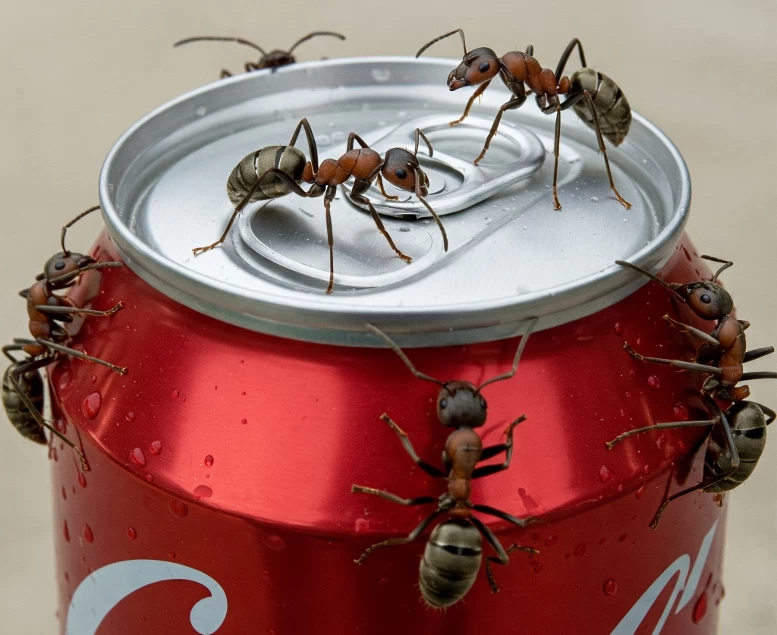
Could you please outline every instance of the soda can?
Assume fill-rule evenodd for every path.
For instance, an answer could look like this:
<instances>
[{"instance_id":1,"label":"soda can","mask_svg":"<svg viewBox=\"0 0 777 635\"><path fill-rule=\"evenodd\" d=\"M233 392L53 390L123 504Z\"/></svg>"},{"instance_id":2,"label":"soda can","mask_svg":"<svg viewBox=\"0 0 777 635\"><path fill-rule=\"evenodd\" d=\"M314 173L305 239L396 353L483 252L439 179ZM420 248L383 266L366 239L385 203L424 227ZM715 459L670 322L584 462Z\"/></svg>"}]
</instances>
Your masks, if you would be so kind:
<instances>
[{"instance_id":1,"label":"soda can","mask_svg":"<svg viewBox=\"0 0 777 635\"><path fill-rule=\"evenodd\" d=\"M85 321L73 345L130 369L123 378L102 367L62 359L49 375L57 425L81 446L91 469L84 474L61 446L52 465L61 630L65 635L180 634L509 633L712 634L717 627L726 504L701 492L673 502L656 531L648 525L666 494L701 479L706 431L693 428L638 435L608 451L604 443L627 430L657 422L700 418L700 376L633 361L622 344L682 360L693 354L689 342L661 319L667 313L704 328L660 286L613 263L627 259L672 281L685 282L711 275L683 230L691 200L688 171L677 149L656 127L635 113L627 142L609 153L619 191L634 207L627 211L611 195L593 132L569 112L563 119L559 196L564 210L553 211L551 195L553 120L529 105L506 116L482 167L471 166L504 94L494 86L469 120L455 129L447 126L464 105L443 87L454 60L358 57L304 64L227 79L180 97L140 120L112 147L99 179L106 229L91 253L99 260L122 259L127 267L90 272L72 291L79 303L103 310L122 300L125 308L109 320ZM484 389L489 415L481 434L485 445L499 443L507 423L522 415L510 469L473 482L472 500L540 521L523 529L483 515L501 543L534 547L539 554L513 552L508 566L494 568L500 592L492 595L482 570L465 599L444 612L431 610L419 599L419 564L428 532L411 544L379 550L360 566L353 562L368 546L385 538L406 536L429 511L351 492L352 484L364 484L409 497L442 495L446 484L421 472L379 417L385 412L404 429L422 458L436 465L448 431L436 420L436 387L418 379L366 326L372 322L396 341L419 370L434 377L482 382L509 369L520 337L536 319L516 376ZM341 156L350 130L383 154L391 146L411 147L415 127L423 129L435 149L431 158L421 146L419 161L430 178L428 203L439 212L448 234L447 252L435 222L411 195L389 204L374 189L368 193L398 247L414 259L408 266L393 254L367 214L341 193L333 202L335 290L327 296L328 252L322 199L291 195L247 207L222 247L194 257L191 249L217 239L233 210L224 183L243 156L267 146L285 144L302 116L310 120L321 158Z\"/></svg>"}]
</instances>

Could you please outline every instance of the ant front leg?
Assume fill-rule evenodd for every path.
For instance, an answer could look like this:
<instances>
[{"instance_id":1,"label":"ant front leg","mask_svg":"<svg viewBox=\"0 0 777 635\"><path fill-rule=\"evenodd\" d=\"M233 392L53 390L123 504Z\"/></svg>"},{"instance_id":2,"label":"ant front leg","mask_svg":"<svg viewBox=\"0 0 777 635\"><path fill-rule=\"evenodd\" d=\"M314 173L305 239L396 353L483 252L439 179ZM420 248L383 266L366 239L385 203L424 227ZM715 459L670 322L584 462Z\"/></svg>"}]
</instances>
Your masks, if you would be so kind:
<instances>
[{"instance_id":1,"label":"ant front leg","mask_svg":"<svg viewBox=\"0 0 777 635\"><path fill-rule=\"evenodd\" d=\"M106 311L102 311L68 306L36 305L35 310L53 319L57 319L58 316L66 316L75 315L101 317L110 317L123 308L122 302L118 302L114 307Z\"/></svg>"},{"instance_id":2,"label":"ant front leg","mask_svg":"<svg viewBox=\"0 0 777 635\"><path fill-rule=\"evenodd\" d=\"M120 367L101 359L93 357L79 351L45 339L38 338L36 341L41 345L53 351L65 354L74 358L102 365L119 374L123 375L127 373L127 367Z\"/></svg>"},{"instance_id":3,"label":"ant front leg","mask_svg":"<svg viewBox=\"0 0 777 635\"><path fill-rule=\"evenodd\" d=\"M505 432L507 438L505 443L500 444L484 448L481 454L481 461L492 457L503 451L505 452L505 458L502 464L490 465L475 469L472 474L472 478L480 478L486 476L508 469L511 462L513 447L513 430L516 425L526 420L525 414L520 416L509 425Z\"/></svg>"},{"instance_id":4,"label":"ant front leg","mask_svg":"<svg viewBox=\"0 0 777 635\"><path fill-rule=\"evenodd\" d=\"M222 69L220 73L220 79L222 79L227 78L232 76L232 73L226 69Z\"/></svg>"},{"instance_id":5,"label":"ant front leg","mask_svg":"<svg viewBox=\"0 0 777 635\"><path fill-rule=\"evenodd\" d=\"M636 360L673 366L680 369L717 375L722 374L722 369L717 367L678 360L674 360L644 356L638 353L625 341L623 348Z\"/></svg>"},{"instance_id":6,"label":"ant front leg","mask_svg":"<svg viewBox=\"0 0 777 635\"><path fill-rule=\"evenodd\" d=\"M662 317L669 325L684 334L686 334L701 340L710 346L716 348L720 348L720 343L717 339L701 330L673 319L667 314Z\"/></svg>"},{"instance_id":7,"label":"ant front leg","mask_svg":"<svg viewBox=\"0 0 777 635\"><path fill-rule=\"evenodd\" d=\"M314 176L319 171L319 162L316 141L310 125L306 117L299 122L292 135L289 146L295 146L300 130L304 129L308 145L310 156L310 160Z\"/></svg>"},{"instance_id":8,"label":"ant front leg","mask_svg":"<svg viewBox=\"0 0 777 635\"><path fill-rule=\"evenodd\" d=\"M492 139L496 133L502 116L505 111L518 108L523 105L527 97L525 93L510 100L501 106L493 123L482 150L478 157L473 161L476 166L483 158L489 148Z\"/></svg>"},{"instance_id":9,"label":"ant front leg","mask_svg":"<svg viewBox=\"0 0 777 635\"><path fill-rule=\"evenodd\" d=\"M349 196L351 200L358 204L366 205L375 224L379 232L382 234L398 257L405 261L409 265L412 261L412 257L406 255L396 246L393 240L387 231L380 217L372 204L363 194L369 186L371 179L355 180ZM379 166L375 172L377 174L381 166Z\"/></svg>"},{"instance_id":10,"label":"ant front leg","mask_svg":"<svg viewBox=\"0 0 777 635\"><path fill-rule=\"evenodd\" d=\"M455 126L463 122L469 115L475 100L483 94L490 84L492 80L488 80L479 86L474 92L467 103L463 114L460 118L449 123L451 127Z\"/></svg>"},{"instance_id":11,"label":"ant front leg","mask_svg":"<svg viewBox=\"0 0 777 635\"><path fill-rule=\"evenodd\" d=\"M399 427L386 413L381 415L380 419L387 423L392 430L398 435L403 446L414 462L419 467L432 477L441 478L445 478L445 473L438 468L429 464L419 457L414 448L406 432Z\"/></svg>"},{"instance_id":12,"label":"ant front leg","mask_svg":"<svg viewBox=\"0 0 777 635\"><path fill-rule=\"evenodd\" d=\"M395 201L399 200L399 197L394 195L390 195L385 191L384 184L382 177L379 172L377 175L377 181L380 190L385 199Z\"/></svg>"}]
</instances>

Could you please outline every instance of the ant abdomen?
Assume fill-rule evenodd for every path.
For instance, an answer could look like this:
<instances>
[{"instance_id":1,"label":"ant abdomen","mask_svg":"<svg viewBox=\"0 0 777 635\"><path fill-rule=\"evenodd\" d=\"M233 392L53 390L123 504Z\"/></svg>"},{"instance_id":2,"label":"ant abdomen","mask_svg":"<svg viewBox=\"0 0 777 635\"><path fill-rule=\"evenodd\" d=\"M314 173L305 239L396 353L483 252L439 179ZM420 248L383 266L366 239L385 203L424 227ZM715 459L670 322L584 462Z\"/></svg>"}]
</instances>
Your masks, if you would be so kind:
<instances>
[{"instance_id":1,"label":"ant abdomen","mask_svg":"<svg viewBox=\"0 0 777 635\"><path fill-rule=\"evenodd\" d=\"M619 146L624 140L629 132L632 119L632 113L628 100L619 87L610 77L589 67L578 69L571 77L571 92L576 93L584 91L588 91L591 95L602 135L606 138L615 146ZM591 129L596 129L593 116L586 102L582 99L573 106L576 113Z\"/></svg>"},{"instance_id":2,"label":"ant abdomen","mask_svg":"<svg viewBox=\"0 0 777 635\"><path fill-rule=\"evenodd\" d=\"M247 202L278 198L290 193L290 188L273 173L265 174L269 169L278 168L292 178L297 184L301 181L304 168L307 161L305 154L294 146L287 146L269 146L245 156L230 173L227 182L227 191L230 201L236 205L240 203L256 183L260 175L265 175L258 187Z\"/></svg>"}]
</instances>

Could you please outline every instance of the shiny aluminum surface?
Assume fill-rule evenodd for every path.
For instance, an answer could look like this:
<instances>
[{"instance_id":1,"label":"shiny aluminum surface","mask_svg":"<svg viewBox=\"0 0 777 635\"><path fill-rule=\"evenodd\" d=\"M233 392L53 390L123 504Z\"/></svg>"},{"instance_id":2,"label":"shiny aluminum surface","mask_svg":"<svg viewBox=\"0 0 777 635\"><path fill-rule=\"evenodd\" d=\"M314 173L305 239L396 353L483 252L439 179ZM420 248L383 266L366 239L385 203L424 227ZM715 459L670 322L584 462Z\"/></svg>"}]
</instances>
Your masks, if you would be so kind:
<instances>
[{"instance_id":1,"label":"shiny aluminum surface","mask_svg":"<svg viewBox=\"0 0 777 635\"><path fill-rule=\"evenodd\" d=\"M404 346L443 345L498 339L520 332L524 319L539 315L538 330L582 317L619 301L645 281L612 263L624 258L654 270L665 264L685 224L691 193L687 169L677 150L657 128L636 114L627 142L609 153L618 189L634 208L625 211L611 194L593 133L571 113L563 114L559 192L563 210L554 212L550 195L554 117L543 116L532 103L508 113L481 168L497 175L504 164L517 161L531 172L534 134L546 149L545 161L535 173L479 202L477 189L465 190L476 172L455 169L478 155L488 125L508 93L495 85L474 108L468 125L446 130L438 123L459 117L467 98L447 91L444 80L456 61L437 59L357 58L300 64L269 73L252 73L212 84L168 103L132 127L111 150L100 178L100 196L109 230L127 264L150 284L183 304L227 322L276 335L337 344L376 345L363 323L377 322ZM430 162L422 143L418 156L430 177L430 204L463 195L443 218L452 246L446 254L441 248L439 233L431 218L405 219L423 209L405 195L398 204L380 204L386 228L402 250L415 258L408 266L395 257L366 214L339 193L332 206L335 248L335 294L324 295L328 253L322 200L290 196L249 207L223 247L194 258L190 249L218 238L232 210L225 191L226 176L246 153L268 145L287 143L299 118L307 116L317 137L320 159L339 156L351 129L381 149L380 137L402 135L412 151L410 133L420 120L436 151Z\"/></svg>"}]
</instances>

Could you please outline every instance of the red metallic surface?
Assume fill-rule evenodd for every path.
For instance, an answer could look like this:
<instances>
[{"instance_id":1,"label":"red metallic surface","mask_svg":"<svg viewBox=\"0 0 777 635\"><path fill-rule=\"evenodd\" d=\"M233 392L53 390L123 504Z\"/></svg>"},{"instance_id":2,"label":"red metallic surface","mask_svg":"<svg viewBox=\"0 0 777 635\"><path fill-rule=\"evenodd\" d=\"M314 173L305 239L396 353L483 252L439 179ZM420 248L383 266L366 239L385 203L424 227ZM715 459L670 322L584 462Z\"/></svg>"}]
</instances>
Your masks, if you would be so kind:
<instances>
[{"instance_id":1,"label":"red metallic surface","mask_svg":"<svg viewBox=\"0 0 777 635\"><path fill-rule=\"evenodd\" d=\"M693 494L670 505L657 531L648 527L668 484L673 491L700 478L703 432L691 429L639 435L608 452L604 443L625 430L656 422L699 417L694 405L700 377L634 361L621 348L626 339L641 353L687 358L691 345L660 318L666 313L710 330L653 282L622 302L588 318L532 335L516 378L485 388L490 417L481 432L486 444L497 442L507 423L524 412L529 419L516 429L516 446L510 470L474 482L473 499L520 516L540 516L545 522L520 531L484 517L505 545L518 541L542 551L533 558L516 551L508 567L495 567L501 594L491 595L482 572L466 599L442 614L419 602L418 565L424 542L379 550L358 567L353 561L367 545L389 536L406 535L429 510L402 507L377 498L349 493L353 482L385 489L403 496L440 495L446 487L416 468L379 415L387 411L408 433L418 452L432 462L438 461L447 433L435 416L436 386L414 379L392 351L326 346L280 339L232 327L177 305L124 268L105 270L93 306L102 310L121 300L126 307L112 318L87 320L74 343L92 354L130 368L125 378L93 364L63 360L51 373L54 406L72 439L80 438L92 471L81 475L72 454L58 446L53 472L57 562L63 634L71 598L87 576L119 561L154 560L184 565L208 575L223 588L229 606L217 635L258 634L262 635L441 633L609 634L663 572L683 555L692 568L704 538L718 524L694 595L675 613L684 574L672 575L643 620L627 633L651 633L667 607L664 635L716 633L725 509L708 494ZM196 581L164 580L121 595L103 579L85 581L72 612L87 609L82 602L114 594L112 608L93 631L67 635L194 634L189 611L210 592ZM517 340L440 349L408 350L418 369L443 379L467 379L477 383L509 367ZM680 246L662 275L682 283L709 274L688 242ZM98 244L98 259L117 257L105 235ZM696 608L705 593L706 612Z\"/></svg>"}]
</instances>

